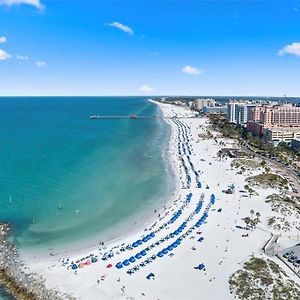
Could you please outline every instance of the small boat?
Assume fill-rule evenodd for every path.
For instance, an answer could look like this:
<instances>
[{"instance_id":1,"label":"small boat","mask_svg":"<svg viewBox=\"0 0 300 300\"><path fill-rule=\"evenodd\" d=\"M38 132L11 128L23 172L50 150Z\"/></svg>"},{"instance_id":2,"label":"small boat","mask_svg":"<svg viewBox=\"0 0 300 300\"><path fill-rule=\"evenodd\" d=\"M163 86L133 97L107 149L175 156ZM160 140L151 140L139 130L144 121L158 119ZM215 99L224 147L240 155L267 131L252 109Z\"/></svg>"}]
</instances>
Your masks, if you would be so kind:
<instances>
[{"instance_id":1,"label":"small boat","mask_svg":"<svg viewBox=\"0 0 300 300\"><path fill-rule=\"evenodd\" d=\"M33 216L32 220L32 224L35 224L35 220Z\"/></svg>"}]
</instances>

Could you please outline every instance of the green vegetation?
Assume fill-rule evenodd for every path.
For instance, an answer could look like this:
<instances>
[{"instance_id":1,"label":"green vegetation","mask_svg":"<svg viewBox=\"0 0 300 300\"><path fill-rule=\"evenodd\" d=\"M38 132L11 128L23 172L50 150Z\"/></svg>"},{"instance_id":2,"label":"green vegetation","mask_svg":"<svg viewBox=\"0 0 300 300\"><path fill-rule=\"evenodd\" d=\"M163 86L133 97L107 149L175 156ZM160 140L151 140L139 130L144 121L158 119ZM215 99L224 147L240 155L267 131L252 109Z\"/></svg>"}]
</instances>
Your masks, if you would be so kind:
<instances>
[{"instance_id":1,"label":"green vegetation","mask_svg":"<svg viewBox=\"0 0 300 300\"><path fill-rule=\"evenodd\" d=\"M266 199L266 203L268 203L272 206L272 210L280 213L285 216L290 215L294 212L298 212L300 215L300 201L299 197L291 197L286 195L280 194L282 195L275 194L271 194L273 195L269 195Z\"/></svg>"},{"instance_id":2,"label":"green vegetation","mask_svg":"<svg viewBox=\"0 0 300 300\"><path fill-rule=\"evenodd\" d=\"M234 159L231 163L231 167L240 168L242 170L253 169L257 169L261 167L261 165L253 160L249 159Z\"/></svg>"},{"instance_id":3,"label":"green vegetation","mask_svg":"<svg viewBox=\"0 0 300 300\"><path fill-rule=\"evenodd\" d=\"M246 180L249 186L256 186L262 188L275 188L280 190L284 189L288 189L288 183L287 179L284 178L277 174L269 173L263 173L265 174L261 174L249 177Z\"/></svg>"},{"instance_id":4,"label":"green vegetation","mask_svg":"<svg viewBox=\"0 0 300 300\"><path fill-rule=\"evenodd\" d=\"M235 295L238 299L247 300L263 300L267 299L280 300L298 300L300 293L300 285L289 279L286 273L274 262L268 259L266 259L253 257L244 264L243 269L239 270L232 275L229 280L230 292Z\"/></svg>"},{"instance_id":5,"label":"green vegetation","mask_svg":"<svg viewBox=\"0 0 300 300\"><path fill-rule=\"evenodd\" d=\"M235 124L229 123L227 119L222 116L214 115L210 115L209 118L213 128L221 132L225 137L238 139L242 143L246 142L247 144L251 146L254 151L259 152L265 152L279 160L284 163L293 165L294 168L298 171L300 171L299 161L300 159L300 153L296 151L291 150L289 146L284 142L279 143L278 147L275 147L264 139L262 136L253 136L251 132L247 132L246 128L236 126Z\"/></svg>"}]
</instances>

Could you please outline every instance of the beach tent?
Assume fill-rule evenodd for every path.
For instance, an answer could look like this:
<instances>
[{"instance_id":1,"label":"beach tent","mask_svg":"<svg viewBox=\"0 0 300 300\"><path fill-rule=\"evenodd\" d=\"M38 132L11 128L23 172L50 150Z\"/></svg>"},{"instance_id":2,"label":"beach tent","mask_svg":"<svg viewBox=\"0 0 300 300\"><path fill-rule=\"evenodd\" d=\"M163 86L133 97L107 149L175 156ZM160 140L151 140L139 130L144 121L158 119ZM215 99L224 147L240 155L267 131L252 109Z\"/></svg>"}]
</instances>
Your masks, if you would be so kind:
<instances>
[{"instance_id":1,"label":"beach tent","mask_svg":"<svg viewBox=\"0 0 300 300\"><path fill-rule=\"evenodd\" d=\"M118 262L116 265L117 270L118 269L121 269L123 266L122 262Z\"/></svg>"},{"instance_id":2,"label":"beach tent","mask_svg":"<svg viewBox=\"0 0 300 300\"><path fill-rule=\"evenodd\" d=\"M123 261L123 265L126 266L128 266L130 263L128 259L127 259Z\"/></svg>"},{"instance_id":3,"label":"beach tent","mask_svg":"<svg viewBox=\"0 0 300 300\"><path fill-rule=\"evenodd\" d=\"M136 259L141 259L142 255L139 253L138 252L135 256Z\"/></svg>"},{"instance_id":4,"label":"beach tent","mask_svg":"<svg viewBox=\"0 0 300 300\"><path fill-rule=\"evenodd\" d=\"M162 257L164 256L164 253L160 251L161 252L158 252L157 256L161 258Z\"/></svg>"},{"instance_id":5,"label":"beach tent","mask_svg":"<svg viewBox=\"0 0 300 300\"><path fill-rule=\"evenodd\" d=\"M132 263L136 261L135 257L133 256L129 258L129 261Z\"/></svg>"}]
</instances>

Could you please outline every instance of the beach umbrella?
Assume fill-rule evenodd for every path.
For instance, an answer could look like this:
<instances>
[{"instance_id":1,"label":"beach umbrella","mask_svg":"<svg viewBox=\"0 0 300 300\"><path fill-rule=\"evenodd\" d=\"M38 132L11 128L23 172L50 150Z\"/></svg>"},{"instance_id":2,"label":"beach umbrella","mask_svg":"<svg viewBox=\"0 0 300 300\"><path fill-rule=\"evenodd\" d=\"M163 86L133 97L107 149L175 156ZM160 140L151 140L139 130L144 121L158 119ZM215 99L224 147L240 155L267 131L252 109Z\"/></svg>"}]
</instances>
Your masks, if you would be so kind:
<instances>
[{"instance_id":1,"label":"beach umbrella","mask_svg":"<svg viewBox=\"0 0 300 300\"><path fill-rule=\"evenodd\" d=\"M165 254L169 253L167 252L169 251L165 248L161 251Z\"/></svg>"},{"instance_id":2,"label":"beach umbrella","mask_svg":"<svg viewBox=\"0 0 300 300\"><path fill-rule=\"evenodd\" d=\"M173 242L175 243L172 243L172 247L175 248L178 246L177 242Z\"/></svg>"},{"instance_id":3,"label":"beach umbrella","mask_svg":"<svg viewBox=\"0 0 300 300\"><path fill-rule=\"evenodd\" d=\"M154 237L155 235L154 231L153 233L152 231L150 234L151 237Z\"/></svg>"},{"instance_id":4,"label":"beach umbrella","mask_svg":"<svg viewBox=\"0 0 300 300\"><path fill-rule=\"evenodd\" d=\"M79 268L83 268L84 267L84 263L80 263L79 266Z\"/></svg>"},{"instance_id":5,"label":"beach umbrella","mask_svg":"<svg viewBox=\"0 0 300 300\"><path fill-rule=\"evenodd\" d=\"M139 253L143 256L147 255L146 254L146 251L144 250L143 250Z\"/></svg>"},{"instance_id":6,"label":"beach umbrella","mask_svg":"<svg viewBox=\"0 0 300 300\"><path fill-rule=\"evenodd\" d=\"M142 245L143 241L142 243L142 239L141 241L140 239L136 242L140 245Z\"/></svg>"},{"instance_id":7,"label":"beach umbrella","mask_svg":"<svg viewBox=\"0 0 300 300\"><path fill-rule=\"evenodd\" d=\"M87 260L85 263L86 265L90 265L91 264L91 260Z\"/></svg>"},{"instance_id":8,"label":"beach umbrella","mask_svg":"<svg viewBox=\"0 0 300 300\"><path fill-rule=\"evenodd\" d=\"M161 258L162 257L164 256L164 253L162 252L158 252L157 256Z\"/></svg>"},{"instance_id":9,"label":"beach umbrella","mask_svg":"<svg viewBox=\"0 0 300 300\"><path fill-rule=\"evenodd\" d=\"M110 268L114 265L110 264L109 264L106 266L106 268Z\"/></svg>"},{"instance_id":10,"label":"beach umbrella","mask_svg":"<svg viewBox=\"0 0 300 300\"><path fill-rule=\"evenodd\" d=\"M133 256L129 258L129 261L132 263L136 261L135 257Z\"/></svg>"},{"instance_id":11,"label":"beach umbrella","mask_svg":"<svg viewBox=\"0 0 300 300\"><path fill-rule=\"evenodd\" d=\"M95 263L99 260L97 258L93 257L91 261L93 262L91 263Z\"/></svg>"},{"instance_id":12,"label":"beach umbrella","mask_svg":"<svg viewBox=\"0 0 300 300\"><path fill-rule=\"evenodd\" d=\"M172 233L169 235L171 239L172 238L174 237L174 233Z\"/></svg>"},{"instance_id":13,"label":"beach umbrella","mask_svg":"<svg viewBox=\"0 0 300 300\"><path fill-rule=\"evenodd\" d=\"M118 269L121 269L123 266L122 262L118 262L116 265L117 270Z\"/></svg>"},{"instance_id":14,"label":"beach umbrella","mask_svg":"<svg viewBox=\"0 0 300 300\"><path fill-rule=\"evenodd\" d=\"M75 264L73 264L71 268L74 270L75 270L79 267Z\"/></svg>"},{"instance_id":15,"label":"beach umbrella","mask_svg":"<svg viewBox=\"0 0 300 300\"><path fill-rule=\"evenodd\" d=\"M172 251L173 249L174 248L170 245L167 247L168 251Z\"/></svg>"},{"instance_id":16,"label":"beach umbrella","mask_svg":"<svg viewBox=\"0 0 300 300\"><path fill-rule=\"evenodd\" d=\"M143 256L139 253L137 253L135 256L136 259L139 259Z\"/></svg>"},{"instance_id":17,"label":"beach umbrella","mask_svg":"<svg viewBox=\"0 0 300 300\"><path fill-rule=\"evenodd\" d=\"M145 237L141 240L144 242L147 242L148 241L147 237Z\"/></svg>"},{"instance_id":18,"label":"beach umbrella","mask_svg":"<svg viewBox=\"0 0 300 300\"><path fill-rule=\"evenodd\" d=\"M136 242L135 242L131 245L136 248L137 246L138 248L138 243Z\"/></svg>"},{"instance_id":19,"label":"beach umbrella","mask_svg":"<svg viewBox=\"0 0 300 300\"><path fill-rule=\"evenodd\" d=\"M126 266L128 266L130 263L128 259L127 259L123 261L123 265Z\"/></svg>"}]
</instances>

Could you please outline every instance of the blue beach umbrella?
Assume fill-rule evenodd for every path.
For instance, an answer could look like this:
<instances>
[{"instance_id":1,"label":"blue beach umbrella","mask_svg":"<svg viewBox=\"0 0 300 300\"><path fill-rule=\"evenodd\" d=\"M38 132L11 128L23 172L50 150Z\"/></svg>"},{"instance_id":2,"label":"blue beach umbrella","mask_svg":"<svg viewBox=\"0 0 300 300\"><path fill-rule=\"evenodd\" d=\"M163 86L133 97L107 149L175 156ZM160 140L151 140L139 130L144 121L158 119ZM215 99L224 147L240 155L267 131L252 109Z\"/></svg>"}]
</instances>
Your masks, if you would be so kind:
<instances>
[{"instance_id":1,"label":"blue beach umbrella","mask_svg":"<svg viewBox=\"0 0 300 300\"><path fill-rule=\"evenodd\" d=\"M144 242L147 242L148 241L147 237L145 237L141 240Z\"/></svg>"},{"instance_id":2,"label":"blue beach umbrella","mask_svg":"<svg viewBox=\"0 0 300 300\"><path fill-rule=\"evenodd\" d=\"M117 270L118 269L121 269L123 266L122 262L118 262L116 265Z\"/></svg>"},{"instance_id":3,"label":"blue beach umbrella","mask_svg":"<svg viewBox=\"0 0 300 300\"><path fill-rule=\"evenodd\" d=\"M132 264L133 263L136 261L135 256L134 258L133 256L129 258L129 260Z\"/></svg>"},{"instance_id":4,"label":"blue beach umbrella","mask_svg":"<svg viewBox=\"0 0 300 300\"><path fill-rule=\"evenodd\" d=\"M137 246L138 248L138 243L136 242L135 242L131 245L136 248Z\"/></svg>"},{"instance_id":5,"label":"blue beach umbrella","mask_svg":"<svg viewBox=\"0 0 300 300\"><path fill-rule=\"evenodd\" d=\"M168 251L172 251L173 249L174 248L170 245L167 247Z\"/></svg>"},{"instance_id":6,"label":"blue beach umbrella","mask_svg":"<svg viewBox=\"0 0 300 300\"><path fill-rule=\"evenodd\" d=\"M71 268L74 270L75 270L79 267L75 264L73 264Z\"/></svg>"},{"instance_id":7,"label":"blue beach umbrella","mask_svg":"<svg viewBox=\"0 0 300 300\"><path fill-rule=\"evenodd\" d=\"M157 256L161 258L162 257L164 256L164 253L162 252L158 252Z\"/></svg>"},{"instance_id":8,"label":"blue beach umbrella","mask_svg":"<svg viewBox=\"0 0 300 300\"><path fill-rule=\"evenodd\" d=\"M150 235L151 237L155 237L155 233L153 232L151 232Z\"/></svg>"},{"instance_id":9,"label":"blue beach umbrella","mask_svg":"<svg viewBox=\"0 0 300 300\"><path fill-rule=\"evenodd\" d=\"M161 251L165 254L169 253L168 252L168 249L165 248Z\"/></svg>"},{"instance_id":10,"label":"blue beach umbrella","mask_svg":"<svg viewBox=\"0 0 300 300\"><path fill-rule=\"evenodd\" d=\"M146 254L146 251L144 250L143 250L139 253L143 256L147 255Z\"/></svg>"},{"instance_id":11,"label":"blue beach umbrella","mask_svg":"<svg viewBox=\"0 0 300 300\"><path fill-rule=\"evenodd\" d=\"M126 266L128 266L130 263L128 259L127 259L123 261L123 265Z\"/></svg>"},{"instance_id":12,"label":"blue beach umbrella","mask_svg":"<svg viewBox=\"0 0 300 300\"><path fill-rule=\"evenodd\" d=\"M138 252L135 256L136 259L141 259L142 255L139 253Z\"/></svg>"},{"instance_id":13,"label":"blue beach umbrella","mask_svg":"<svg viewBox=\"0 0 300 300\"><path fill-rule=\"evenodd\" d=\"M142 243L142 239L141 241L140 239L136 242L140 245L142 245L143 241Z\"/></svg>"}]
</instances>

